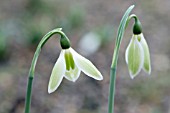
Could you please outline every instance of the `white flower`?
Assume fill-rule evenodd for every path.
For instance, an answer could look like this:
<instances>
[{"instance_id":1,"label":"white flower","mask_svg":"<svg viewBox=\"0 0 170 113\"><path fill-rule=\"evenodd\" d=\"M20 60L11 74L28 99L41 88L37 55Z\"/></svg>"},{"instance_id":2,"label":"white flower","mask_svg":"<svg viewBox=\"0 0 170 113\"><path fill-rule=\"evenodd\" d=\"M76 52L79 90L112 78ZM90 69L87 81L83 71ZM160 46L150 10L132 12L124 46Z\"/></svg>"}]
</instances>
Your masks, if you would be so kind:
<instances>
[{"instance_id":1,"label":"white flower","mask_svg":"<svg viewBox=\"0 0 170 113\"><path fill-rule=\"evenodd\" d=\"M138 35L133 35L131 40L126 50L125 57L126 62L128 66L129 72L132 79L136 76L138 75L141 70L142 69L149 74L151 73L151 72L150 55L148 46L145 39L144 38L143 34L142 33Z\"/></svg>"},{"instance_id":2,"label":"white flower","mask_svg":"<svg viewBox=\"0 0 170 113\"><path fill-rule=\"evenodd\" d=\"M80 76L80 72L82 71L87 75L97 80L102 80L103 78L103 76L101 74L93 64L87 59L80 55L70 47L71 48L66 49L62 49L62 50L58 59L53 68L49 82L48 89L48 93L52 93L53 92L58 88L64 77L69 80L75 82L78 78Z\"/></svg>"}]
</instances>

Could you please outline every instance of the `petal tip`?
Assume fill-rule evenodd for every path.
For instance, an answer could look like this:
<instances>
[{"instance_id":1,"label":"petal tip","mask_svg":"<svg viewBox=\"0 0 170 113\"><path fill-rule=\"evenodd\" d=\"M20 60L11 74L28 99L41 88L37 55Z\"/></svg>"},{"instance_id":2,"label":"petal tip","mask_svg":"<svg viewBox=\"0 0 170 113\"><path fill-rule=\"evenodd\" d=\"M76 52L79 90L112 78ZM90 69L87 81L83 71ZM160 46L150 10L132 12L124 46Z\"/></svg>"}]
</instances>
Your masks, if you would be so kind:
<instances>
[{"instance_id":1,"label":"petal tip","mask_svg":"<svg viewBox=\"0 0 170 113\"><path fill-rule=\"evenodd\" d=\"M96 80L100 80L98 81L103 80L103 78L102 74L98 71L98 75L93 76L95 75L92 76L90 76Z\"/></svg>"},{"instance_id":2,"label":"petal tip","mask_svg":"<svg viewBox=\"0 0 170 113\"><path fill-rule=\"evenodd\" d=\"M48 93L50 94L54 92L56 90L50 90L52 89L48 88Z\"/></svg>"},{"instance_id":3,"label":"petal tip","mask_svg":"<svg viewBox=\"0 0 170 113\"><path fill-rule=\"evenodd\" d=\"M142 69L149 75L151 75L151 69L148 70L144 68Z\"/></svg>"},{"instance_id":4,"label":"petal tip","mask_svg":"<svg viewBox=\"0 0 170 113\"><path fill-rule=\"evenodd\" d=\"M140 71L136 72L138 73L134 73L130 72L130 76L132 80L133 79L138 75Z\"/></svg>"},{"instance_id":5,"label":"petal tip","mask_svg":"<svg viewBox=\"0 0 170 113\"><path fill-rule=\"evenodd\" d=\"M103 80L103 76L102 75L98 75L100 76L94 78L95 77L91 77L95 79L100 81Z\"/></svg>"},{"instance_id":6,"label":"petal tip","mask_svg":"<svg viewBox=\"0 0 170 113\"><path fill-rule=\"evenodd\" d=\"M103 80L103 76L101 74L101 77L97 80Z\"/></svg>"},{"instance_id":7,"label":"petal tip","mask_svg":"<svg viewBox=\"0 0 170 113\"><path fill-rule=\"evenodd\" d=\"M150 70L147 72L149 76L150 74L151 76L151 70Z\"/></svg>"},{"instance_id":8,"label":"petal tip","mask_svg":"<svg viewBox=\"0 0 170 113\"><path fill-rule=\"evenodd\" d=\"M97 75L93 76L95 75L90 75L88 74L86 75L94 79L99 81L103 80L103 76L101 75L95 76Z\"/></svg>"},{"instance_id":9,"label":"petal tip","mask_svg":"<svg viewBox=\"0 0 170 113\"><path fill-rule=\"evenodd\" d=\"M134 75L130 75L131 79L133 80L135 76Z\"/></svg>"},{"instance_id":10,"label":"petal tip","mask_svg":"<svg viewBox=\"0 0 170 113\"><path fill-rule=\"evenodd\" d=\"M76 79L73 79L72 82L76 82Z\"/></svg>"}]
</instances>

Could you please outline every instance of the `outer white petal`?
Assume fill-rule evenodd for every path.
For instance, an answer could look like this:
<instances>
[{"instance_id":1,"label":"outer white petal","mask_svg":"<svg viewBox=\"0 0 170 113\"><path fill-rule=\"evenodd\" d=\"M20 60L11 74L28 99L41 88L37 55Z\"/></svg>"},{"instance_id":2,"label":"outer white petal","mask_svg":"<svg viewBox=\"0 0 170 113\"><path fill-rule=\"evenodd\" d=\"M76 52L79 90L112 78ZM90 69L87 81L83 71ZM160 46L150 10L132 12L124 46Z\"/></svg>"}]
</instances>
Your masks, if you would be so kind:
<instances>
[{"instance_id":1,"label":"outer white petal","mask_svg":"<svg viewBox=\"0 0 170 113\"><path fill-rule=\"evenodd\" d=\"M132 79L136 76L137 76L141 69L142 69L144 60L144 54L143 49L137 38L137 35L133 35L133 36L126 50L125 57L126 62L128 66L129 72ZM139 65L134 65L137 63Z\"/></svg>"},{"instance_id":2,"label":"outer white petal","mask_svg":"<svg viewBox=\"0 0 170 113\"><path fill-rule=\"evenodd\" d=\"M60 55L58 59L53 68L50 78L48 88L48 93L51 93L55 91L59 86L62 81L66 68L65 67L64 55L64 51L61 51Z\"/></svg>"},{"instance_id":3,"label":"outer white petal","mask_svg":"<svg viewBox=\"0 0 170 113\"><path fill-rule=\"evenodd\" d=\"M131 40L125 52L125 60L128 65L128 57L129 53L127 52L129 52L130 44L131 44L133 40L131 38Z\"/></svg>"},{"instance_id":4,"label":"outer white petal","mask_svg":"<svg viewBox=\"0 0 170 113\"><path fill-rule=\"evenodd\" d=\"M144 34L140 34L141 39L140 44L141 44L144 51L144 61L143 70L149 74L151 73L151 69L150 56L149 48L145 39L143 35Z\"/></svg>"},{"instance_id":5,"label":"outer white petal","mask_svg":"<svg viewBox=\"0 0 170 113\"><path fill-rule=\"evenodd\" d=\"M76 65L74 70L67 71L65 72L65 76L64 77L69 80L73 82L75 82L78 78L80 75L81 70L77 68L77 67Z\"/></svg>"},{"instance_id":6,"label":"outer white petal","mask_svg":"<svg viewBox=\"0 0 170 113\"><path fill-rule=\"evenodd\" d=\"M77 66L79 68L87 75L90 77L91 77L97 80L102 80L103 78L103 77L96 67L91 63L93 62L91 62L87 59L80 55L75 51L71 48L70 49L70 50L73 56L73 58L75 62L75 63Z\"/></svg>"}]
</instances>

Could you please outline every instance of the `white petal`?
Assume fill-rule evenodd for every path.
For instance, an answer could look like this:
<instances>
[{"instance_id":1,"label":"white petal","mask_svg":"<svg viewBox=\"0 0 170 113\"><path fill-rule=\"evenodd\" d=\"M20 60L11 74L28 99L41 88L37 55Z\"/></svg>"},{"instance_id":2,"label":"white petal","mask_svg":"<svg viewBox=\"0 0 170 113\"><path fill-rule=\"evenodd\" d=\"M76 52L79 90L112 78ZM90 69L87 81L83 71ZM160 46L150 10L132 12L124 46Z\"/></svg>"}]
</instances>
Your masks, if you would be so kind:
<instances>
[{"instance_id":1,"label":"white petal","mask_svg":"<svg viewBox=\"0 0 170 113\"><path fill-rule=\"evenodd\" d=\"M144 52L144 61L143 70L149 74L151 73L151 69L150 56L149 48L145 39L143 35L143 34L140 35L141 39L140 44L142 45Z\"/></svg>"},{"instance_id":2,"label":"white petal","mask_svg":"<svg viewBox=\"0 0 170 113\"><path fill-rule=\"evenodd\" d=\"M77 66L79 68L87 75L90 77L91 77L97 80L102 80L103 78L103 77L96 67L91 63L93 62L91 62L87 59L80 55L75 51L71 48L70 49L70 50L73 56L73 58L75 62L75 63Z\"/></svg>"},{"instance_id":3,"label":"white petal","mask_svg":"<svg viewBox=\"0 0 170 113\"><path fill-rule=\"evenodd\" d=\"M125 52L125 60L128 65L128 58L129 52L128 54L130 46L130 45L132 42L132 38Z\"/></svg>"},{"instance_id":4,"label":"white petal","mask_svg":"<svg viewBox=\"0 0 170 113\"><path fill-rule=\"evenodd\" d=\"M66 71L65 74L65 78L73 82L75 82L78 78L80 75L81 70L78 69L76 65L74 70L71 69L70 71Z\"/></svg>"},{"instance_id":5,"label":"white petal","mask_svg":"<svg viewBox=\"0 0 170 113\"><path fill-rule=\"evenodd\" d=\"M132 39L131 39L130 43L127 48L126 51L125 56L126 62L128 66L129 72L132 79L136 76L137 76L141 69L142 69L144 60L144 54L143 49L141 45L138 40L136 35L133 35Z\"/></svg>"},{"instance_id":6,"label":"white petal","mask_svg":"<svg viewBox=\"0 0 170 113\"><path fill-rule=\"evenodd\" d=\"M59 86L62 81L66 68L65 67L64 55L64 51L61 51L60 55L58 59L53 68L50 78L48 88L48 93L51 93L55 91Z\"/></svg>"}]
</instances>

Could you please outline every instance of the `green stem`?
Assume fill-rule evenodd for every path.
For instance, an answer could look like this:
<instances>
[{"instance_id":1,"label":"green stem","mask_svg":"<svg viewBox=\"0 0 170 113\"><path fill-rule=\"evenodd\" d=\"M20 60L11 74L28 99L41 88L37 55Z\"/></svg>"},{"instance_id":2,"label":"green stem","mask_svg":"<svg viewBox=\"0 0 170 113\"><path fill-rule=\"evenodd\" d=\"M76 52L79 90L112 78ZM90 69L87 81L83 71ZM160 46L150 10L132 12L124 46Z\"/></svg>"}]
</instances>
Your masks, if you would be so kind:
<instances>
[{"instance_id":1,"label":"green stem","mask_svg":"<svg viewBox=\"0 0 170 113\"><path fill-rule=\"evenodd\" d=\"M116 68L111 68L110 71L110 87L109 91L110 89L109 102L109 106L108 113L113 113L114 111L114 99L115 91L116 77Z\"/></svg>"},{"instance_id":2,"label":"green stem","mask_svg":"<svg viewBox=\"0 0 170 113\"><path fill-rule=\"evenodd\" d=\"M133 5L129 7L126 11L123 17L122 18L122 19L119 26L117 35L116 42L114 50L112 62L111 66L110 75L110 83L109 94L109 98L108 102L109 100L108 105L109 103L108 108L108 113L114 113L114 100L115 92L116 76L117 62L118 60L119 50L121 43L124 33L125 29L129 22L129 19L128 18L130 13L134 7L134 5Z\"/></svg>"},{"instance_id":3,"label":"green stem","mask_svg":"<svg viewBox=\"0 0 170 113\"><path fill-rule=\"evenodd\" d=\"M137 16L135 14L131 14L128 18L126 23L125 28L126 29L128 25L130 20L133 18L134 18L136 24L137 21L139 21Z\"/></svg>"},{"instance_id":4,"label":"green stem","mask_svg":"<svg viewBox=\"0 0 170 113\"><path fill-rule=\"evenodd\" d=\"M27 99L26 97L25 109L25 113L29 113L30 111L31 95L32 89L33 77L29 77L28 79L27 92L27 96L26 94Z\"/></svg>"},{"instance_id":5,"label":"green stem","mask_svg":"<svg viewBox=\"0 0 170 113\"><path fill-rule=\"evenodd\" d=\"M47 41L52 35L57 34L57 33L61 35L61 38L66 38L69 42L69 40L65 34L61 31L62 29L60 28L56 28L58 29L55 29L46 34L42 39L39 44L35 52L32 62L29 73L27 88L27 91L25 105L25 113L30 113L31 98L32 88L33 81L34 77L35 68L39 55L41 51L41 49Z\"/></svg>"}]
</instances>

